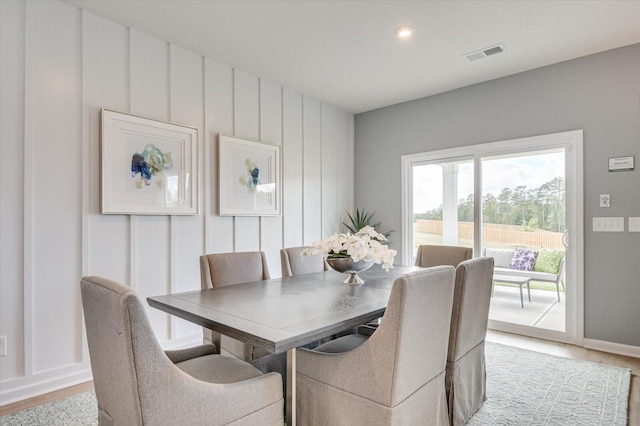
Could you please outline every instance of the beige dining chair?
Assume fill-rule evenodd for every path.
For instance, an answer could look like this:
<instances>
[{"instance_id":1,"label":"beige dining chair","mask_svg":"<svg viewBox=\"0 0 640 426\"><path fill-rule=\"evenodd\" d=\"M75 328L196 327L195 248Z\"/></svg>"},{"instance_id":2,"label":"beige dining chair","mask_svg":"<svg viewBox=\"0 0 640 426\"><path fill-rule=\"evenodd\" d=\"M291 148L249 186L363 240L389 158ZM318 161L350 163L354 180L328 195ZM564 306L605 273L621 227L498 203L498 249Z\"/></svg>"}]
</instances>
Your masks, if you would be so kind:
<instances>
[{"instance_id":1,"label":"beige dining chair","mask_svg":"<svg viewBox=\"0 0 640 426\"><path fill-rule=\"evenodd\" d=\"M282 275L284 277L290 277L295 275L299 275L325 271L329 269L321 254L307 256L302 254L306 247L296 247L284 248L280 250ZM344 335L356 333L357 329L353 328L304 345L305 348L314 348L322 343Z\"/></svg>"},{"instance_id":2,"label":"beige dining chair","mask_svg":"<svg viewBox=\"0 0 640 426\"><path fill-rule=\"evenodd\" d=\"M450 265L455 268L461 262L472 258L474 249L465 247L440 245L419 245L415 263L416 266L425 267L429 267L443 265Z\"/></svg>"},{"instance_id":3,"label":"beige dining chair","mask_svg":"<svg viewBox=\"0 0 640 426\"><path fill-rule=\"evenodd\" d=\"M430 267L444 265L449 265L455 267L461 262L472 258L473 253L473 249L464 247L454 246L432 245L419 245L416 259L415 266L425 267ZM379 324L374 321L358 328L358 333L370 335Z\"/></svg>"},{"instance_id":4,"label":"beige dining chair","mask_svg":"<svg viewBox=\"0 0 640 426\"><path fill-rule=\"evenodd\" d=\"M161 349L151 328L144 307L134 292L128 287L100 277L84 277L81 282L81 294L93 379L98 405L98 424L103 425L214 425L239 424L282 425L284 421L282 380L278 373L262 374L258 369L243 361L215 354L216 348L212 345L203 345L192 348L165 352Z\"/></svg>"},{"instance_id":5,"label":"beige dining chair","mask_svg":"<svg viewBox=\"0 0 640 426\"><path fill-rule=\"evenodd\" d=\"M329 270L321 254L306 256L302 254L306 247L291 247L289 248L284 248L280 250L282 277L288 277L296 275L305 274Z\"/></svg>"},{"instance_id":6,"label":"beige dining chair","mask_svg":"<svg viewBox=\"0 0 640 426\"><path fill-rule=\"evenodd\" d=\"M494 259L490 257L482 257L461 262L456 269L455 289L446 370L446 385L450 425L458 426L465 424L477 411L486 399L485 339L488 320L493 277Z\"/></svg>"},{"instance_id":7,"label":"beige dining chair","mask_svg":"<svg viewBox=\"0 0 640 426\"><path fill-rule=\"evenodd\" d=\"M226 286L270 279L266 258L263 252L237 252L233 253L207 254L200 256L201 289L217 288ZM203 329L204 341L219 344L221 354L232 355L243 360L248 361L263 357L269 353L265 350L239 341L230 337L225 336L207 329Z\"/></svg>"},{"instance_id":8,"label":"beige dining chair","mask_svg":"<svg viewBox=\"0 0 640 426\"><path fill-rule=\"evenodd\" d=\"M448 425L445 385L445 373L454 288L455 269L449 265L415 271L401 276L394 283L382 323L371 336L349 335L326 343L313 350L297 349L297 420L299 425Z\"/></svg>"}]
</instances>

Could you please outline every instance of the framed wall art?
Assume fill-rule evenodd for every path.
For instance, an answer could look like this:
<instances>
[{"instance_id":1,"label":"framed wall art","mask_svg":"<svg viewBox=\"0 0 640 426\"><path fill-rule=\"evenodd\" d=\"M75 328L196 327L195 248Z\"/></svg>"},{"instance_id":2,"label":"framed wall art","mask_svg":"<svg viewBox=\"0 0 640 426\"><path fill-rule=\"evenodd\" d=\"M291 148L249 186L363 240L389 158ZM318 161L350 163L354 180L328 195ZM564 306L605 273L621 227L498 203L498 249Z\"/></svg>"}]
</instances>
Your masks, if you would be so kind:
<instances>
[{"instance_id":1,"label":"framed wall art","mask_svg":"<svg viewBox=\"0 0 640 426\"><path fill-rule=\"evenodd\" d=\"M101 205L103 214L168 215L198 215L198 130L194 128L135 116L123 113L102 109L101 133L102 153Z\"/></svg>"},{"instance_id":2,"label":"framed wall art","mask_svg":"<svg viewBox=\"0 0 640 426\"><path fill-rule=\"evenodd\" d=\"M224 216L272 216L281 214L281 194L280 147L262 142L247 140L219 133L219 215Z\"/></svg>"}]
</instances>

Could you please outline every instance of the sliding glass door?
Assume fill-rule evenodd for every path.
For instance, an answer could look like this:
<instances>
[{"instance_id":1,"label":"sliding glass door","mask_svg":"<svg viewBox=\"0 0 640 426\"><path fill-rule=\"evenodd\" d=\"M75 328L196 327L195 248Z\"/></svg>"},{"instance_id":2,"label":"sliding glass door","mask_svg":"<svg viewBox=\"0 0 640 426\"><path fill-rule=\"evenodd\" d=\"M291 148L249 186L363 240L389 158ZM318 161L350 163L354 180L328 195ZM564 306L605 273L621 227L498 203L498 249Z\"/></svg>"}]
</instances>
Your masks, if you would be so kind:
<instances>
[{"instance_id":1,"label":"sliding glass door","mask_svg":"<svg viewBox=\"0 0 640 426\"><path fill-rule=\"evenodd\" d=\"M582 277L580 269L583 248L577 244L582 232L582 171L580 167L582 151L582 132L578 131L403 156L403 264L413 264L418 245L428 244L474 247L474 257L492 256L496 265L490 311L490 328L562 341L578 342L582 335Z\"/></svg>"},{"instance_id":2,"label":"sliding glass door","mask_svg":"<svg viewBox=\"0 0 640 426\"><path fill-rule=\"evenodd\" d=\"M565 280L563 267L566 249L563 243L563 236L566 230L565 148L556 148L548 150L519 152L511 154L481 157L482 171L482 254L493 256L497 267L490 313L490 320L565 332ZM516 253L525 255L527 261L519 262L515 259Z\"/></svg>"},{"instance_id":3,"label":"sliding glass door","mask_svg":"<svg viewBox=\"0 0 640 426\"><path fill-rule=\"evenodd\" d=\"M418 246L426 244L431 245L448 245L473 247L474 206L473 159L465 158L454 158L427 162L419 162L412 165L412 175L413 189L412 194L413 216L413 224L412 235L413 245L412 260L416 255Z\"/></svg>"}]
</instances>

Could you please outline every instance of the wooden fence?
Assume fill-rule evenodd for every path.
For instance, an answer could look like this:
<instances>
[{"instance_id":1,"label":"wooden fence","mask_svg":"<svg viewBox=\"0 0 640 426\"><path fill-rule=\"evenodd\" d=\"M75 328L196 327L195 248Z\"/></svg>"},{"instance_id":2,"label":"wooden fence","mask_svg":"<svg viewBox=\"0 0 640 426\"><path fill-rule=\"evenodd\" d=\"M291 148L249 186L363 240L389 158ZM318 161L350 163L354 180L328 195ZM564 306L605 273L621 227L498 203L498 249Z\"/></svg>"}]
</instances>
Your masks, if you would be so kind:
<instances>
[{"instance_id":1,"label":"wooden fence","mask_svg":"<svg viewBox=\"0 0 640 426\"><path fill-rule=\"evenodd\" d=\"M538 229L534 231L523 231L522 226L516 225L488 224L483 224L483 235L484 245L491 246L505 246L514 245L532 247L563 248L562 239L563 233L546 231ZM419 232L442 235L443 230L442 221L418 219L414 224L414 232ZM473 241L473 222L458 222L458 238L465 239Z\"/></svg>"}]
</instances>

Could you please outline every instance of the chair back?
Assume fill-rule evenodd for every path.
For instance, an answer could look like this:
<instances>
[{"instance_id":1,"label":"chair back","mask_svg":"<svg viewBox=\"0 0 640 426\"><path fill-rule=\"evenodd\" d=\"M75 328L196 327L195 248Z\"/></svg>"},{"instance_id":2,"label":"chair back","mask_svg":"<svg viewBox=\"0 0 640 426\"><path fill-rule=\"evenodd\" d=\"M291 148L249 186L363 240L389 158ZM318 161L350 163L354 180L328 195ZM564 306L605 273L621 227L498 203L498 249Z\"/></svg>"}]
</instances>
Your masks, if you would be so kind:
<instances>
[{"instance_id":1,"label":"chair back","mask_svg":"<svg viewBox=\"0 0 640 426\"><path fill-rule=\"evenodd\" d=\"M288 277L296 275L305 274L324 271L328 270L327 266L321 254L311 255L313 256L303 256L302 253L306 247L291 247L289 248L284 248L280 250L282 273L282 277Z\"/></svg>"},{"instance_id":2,"label":"chair back","mask_svg":"<svg viewBox=\"0 0 640 426\"><path fill-rule=\"evenodd\" d=\"M106 279L97 277L84 277L81 282L81 295L95 391L98 402L100 424L111 424L114 420L116 424L138 425L143 423L141 399L145 397L145 379L152 375L157 375L160 370L172 364L160 347L150 326L144 309L135 293L128 287Z\"/></svg>"},{"instance_id":3,"label":"chair back","mask_svg":"<svg viewBox=\"0 0 640 426\"><path fill-rule=\"evenodd\" d=\"M270 279L266 258L264 252L236 252L230 253L209 254L200 256L201 287L203 290ZM251 345L239 341L208 329L203 328L203 343L212 343L221 349L221 353L229 353L243 360L252 360L266 354L266 350L260 350Z\"/></svg>"},{"instance_id":4,"label":"chair back","mask_svg":"<svg viewBox=\"0 0 640 426\"><path fill-rule=\"evenodd\" d=\"M387 394L389 406L394 406L404 400L434 378L441 374L443 382L445 369L454 291L454 268L450 266L440 266L413 272L397 278L393 286L387 307L380 326L367 342L371 350L376 350L379 363L377 374L386 371L388 375L388 389L379 389Z\"/></svg>"},{"instance_id":5,"label":"chair back","mask_svg":"<svg viewBox=\"0 0 640 426\"><path fill-rule=\"evenodd\" d=\"M450 265L455 268L461 262L472 258L473 254L473 249L471 248L455 246L433 245L422 245L418 247L415 265L422 267L430 267L442 265Z\"/></svg>"},{"instance_id":6,"label":"chair back","mask_svg":"<svg viewBox=\"0 0 640 426\"><path fill-rule=\"evenodd\" d=\"M461 262L456 269L455 287L448 355L448 362L455 362L484 340L487 332L487 328L494 268L494 259L490 257L482 257Z\"/></svg>"},{"instance_id":7,"label":"chair back","mask_svg":"<svg viewBox=\"0 0 640 426\"><path fill-rule=\"evenodd\" d=\"M213 288L270 279L270 276L265 256L263 252L237 252L235 253L224 253L201 255L200 260L201 284L202 289Z\"/></svg>"}]
</instances>

